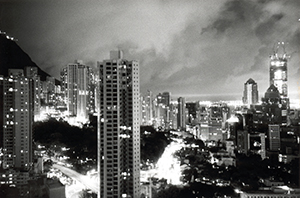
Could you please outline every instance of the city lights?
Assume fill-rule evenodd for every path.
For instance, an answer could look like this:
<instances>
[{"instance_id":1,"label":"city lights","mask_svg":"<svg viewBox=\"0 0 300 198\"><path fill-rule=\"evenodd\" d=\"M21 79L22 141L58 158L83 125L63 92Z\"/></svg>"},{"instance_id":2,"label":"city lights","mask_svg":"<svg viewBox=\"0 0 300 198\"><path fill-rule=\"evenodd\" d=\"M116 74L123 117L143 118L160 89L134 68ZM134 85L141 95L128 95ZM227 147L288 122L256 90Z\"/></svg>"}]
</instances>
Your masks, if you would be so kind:
<instances>
[{"instance_id":1,"label":"city lights","mask_svg":"<svg viewBox=\"0 0 300 198\"><path fill-rule=\"evenodd\" d=\"M288 23L290 15L284 8L278 14L275 5L280 2L254 2L246 2L230 1L216 8L222 11L217 15L205 9L195 15L210 14L196 20L186 19L190 14L180 13L186 17L179 21L183 24L164 23L165 18L174 18L171 12L158 13L162 10L148 5L146 9L140 9L140 1L135 7L139 12L130 23L120 23L113 19L107 20L105 27L95 23L101 34L87 26L74 31L59 31L63 26L65 30L72 30L64 20L58 20L60 24L44 32L37 31L32 36L47 37L47 43L27 37L28 41L37 41L29 45L26 40L17 44L17 39L0 30L1 50L0 65L4 72L0 74L2 133L2 146L0 154L0 193L17 193L16 197L64 197L69 198L84 197L84 193L102 197L145 198L162 197L173 194L195 198L220 197L280 197L300 194L299 181L299 135L300 115L299 84L295 85L299 60L292 57L297 51L298 28ZM150 18L159 16L162 25L150 31L147 26L152 27L157 21L147 22L136 26L135 21L150 17L141 15L154 8L156 12ZM67 37L56 40L52 30L62 33L67 32L72 44L61 45ZM111 44L105 42L88 40L100 35L115 38ZM255 14L268 13L254 22L249 15L255 9ZM101 57L107 46L117 49L109 52L109 58ZM203 9L195 2L177 10L171 11L188 10L189 6ZM154 41L149 46L130 40L134 37L145 42ZM124 5L117 16L124 17L123 13L132 9ZM46 46L49 54L41 58L39 50ZM86 60L68 61L76 55ZM48 72L56 73L54 77L42 71L42 67ZM18 38L27 30L17 30ZM238 18L241 12L244 16L241 24ZM162 46L158 47L154 42L157 38ZM66 6L55 5L58 11ZM103 17L83 17L102 20ZM164 38L169 31L171 40ZM77 37L73 35L85 35L84 39ZM126 56L139 60L126 60ZM242 29L245 24L252 29ZM288 26L294 27L285 33ZM276 41L279 37L287 41ZM124 25L129 31L122 31ZM297 98L291 97L290 90ZM145 24L145 28L135 28ZM54 55L50 50L58 50ZM58 45L51 47L52 42ZM34 51L33 57L28 56ZM29 50L28 54L23 49Z\"/></svg>"},{"instance_id":2,"label":"city lights","mask_svg":"<svg viewBox=\"0 0 300 198\"><path fill-rule=\"evenodd\" d=\"M165 150L161 157L159 159L154 168L150 168L149 170L143 171L141 169L141 181L148 181L148 177L149 178L153 177L161 179L166 179L169 184L177 185L181 185L183 181L180 181L181 173L182 170L180 166L180 162L178 160L174 155L174 153L182 148L184 144L180 141L176 142L173 142L165 148Z\"/></svg>"}]
</instances>

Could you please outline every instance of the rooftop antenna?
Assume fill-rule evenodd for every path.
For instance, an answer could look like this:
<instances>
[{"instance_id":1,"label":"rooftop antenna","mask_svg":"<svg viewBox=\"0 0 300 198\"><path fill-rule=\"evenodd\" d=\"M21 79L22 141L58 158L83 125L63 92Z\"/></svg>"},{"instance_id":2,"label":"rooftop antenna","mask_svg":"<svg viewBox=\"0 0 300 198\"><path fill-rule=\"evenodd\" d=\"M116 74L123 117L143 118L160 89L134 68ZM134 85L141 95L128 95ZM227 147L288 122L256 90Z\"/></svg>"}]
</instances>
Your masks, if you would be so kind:
<instances>
[{"instance_id":1,"label":"rooftop antenna","mask_svg":"<svg viewBox=\"0 0 300 198\"><path fill-rule=\"evenodd\" d=\"M273 59L276 58L276 59L280 58L281 59L286 59L291 57L288 54L287 56L286 49L286 45L288 44L287 42L283 42L277 41L278 42L274 43L273 48L273 55L269 56ZM279 49L282 49L282 54L280 54L278 53Z\"/></svg>"}]
</instances>

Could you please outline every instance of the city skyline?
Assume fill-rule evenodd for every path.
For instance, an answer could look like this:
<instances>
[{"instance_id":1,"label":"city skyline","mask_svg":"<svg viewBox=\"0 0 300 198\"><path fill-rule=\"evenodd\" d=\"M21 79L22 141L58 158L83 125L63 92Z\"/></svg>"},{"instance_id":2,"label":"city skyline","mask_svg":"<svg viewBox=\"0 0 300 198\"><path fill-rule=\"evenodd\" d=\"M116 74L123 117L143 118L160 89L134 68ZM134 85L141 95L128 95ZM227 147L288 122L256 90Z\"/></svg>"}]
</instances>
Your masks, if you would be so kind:
<instances>
[{"instance_id":1,"label":"city skyline","mask_svg":"<svg viewBox=\"0 0 300 198\"><path fill-rule=\"evenodd\" d=\"M243 83L252 78L258 83L259 99L268 88L269 57L273 52L273 45L279 41L287 42L286 51L291 57L288 61L288 97L299 100L299 84L300 68L299 51L300 25L298 20L300 16L298 12L300 5L300 1L193 1L186 3L175 1L128 1L124 2L110 1L103 2L91 1L87 4L79 1L58 1L54 0L49 2L27 1L2 2L0 29L17 38L19 44L42 69L58 79L61 68L77 59L83 60L86 65L96 67L96 62L108 58L108 50L121 49L128 59L140 60L141 93L145 93L149 89L156 93L168 91L175 97L183 96L188 98L193 95L199 99L224 98L241 100L243 93Z\"/></svg>"}]
</instances>

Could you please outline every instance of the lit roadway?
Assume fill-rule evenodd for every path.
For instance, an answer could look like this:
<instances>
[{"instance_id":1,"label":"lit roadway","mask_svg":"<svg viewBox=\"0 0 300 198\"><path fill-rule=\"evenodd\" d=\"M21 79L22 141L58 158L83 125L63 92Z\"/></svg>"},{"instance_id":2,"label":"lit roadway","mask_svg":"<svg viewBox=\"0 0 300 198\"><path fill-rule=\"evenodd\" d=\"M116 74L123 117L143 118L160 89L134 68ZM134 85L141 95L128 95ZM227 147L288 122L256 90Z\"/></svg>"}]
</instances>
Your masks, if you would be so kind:
<instances>
[{"instance_id":1,"label":"lit roadway","mask_svg":"<svg viewBox=\"0 0 300 198\"><path fill-rule=\"evenodd\" d=\"M148 181L148 178L151 177L162 178L167 179L167 180L169 184L178 185L183 184L180 180L181 172L180 164L179 160L175 157L174 158L174 153L182 148L184 146L183 142L178 140L177 142L172 142L166 147L164 152L158 161L156 165L156 168L144 171L141 170L141 181Z\"/></svg>"},{"instance_id":2,"label":"lit roadway","mask_svg":"<svg viewBox=\"0 0 300 198\"><path fill-rule=\"evenodd\" d=\"M82 184L88 189L95 193L98 193L98 187L97 182L96 182L90 178L88 177L90 176L83 175L71 169L57 164L53 164L53 168L55 168L59 170L66 175L71 178Z\"/></svg>"},{"instance_id":3,"label":"lit roadway","mask_svg":"<svg viewBox=\"0 0 300 198\"><path fill-rule=\"evenodd\" d=\"M166 147L164 152L156 164L156 168L145 171L141 171L141 181L148 181L148 178L151 177L163 178L167 179L169 184L178 185L183 184L180 180L181 172L180 163L178 159L174 157L174 153L184 147L184 143L179 140L177 142L173 141ZM83 185L88 189L97 194L99 188L95 179L91 179L89 176L83 175L69 168L57 164L53 164L53 168L56 168L69 177L75 180Z\"/></svg>"}]
</instances>

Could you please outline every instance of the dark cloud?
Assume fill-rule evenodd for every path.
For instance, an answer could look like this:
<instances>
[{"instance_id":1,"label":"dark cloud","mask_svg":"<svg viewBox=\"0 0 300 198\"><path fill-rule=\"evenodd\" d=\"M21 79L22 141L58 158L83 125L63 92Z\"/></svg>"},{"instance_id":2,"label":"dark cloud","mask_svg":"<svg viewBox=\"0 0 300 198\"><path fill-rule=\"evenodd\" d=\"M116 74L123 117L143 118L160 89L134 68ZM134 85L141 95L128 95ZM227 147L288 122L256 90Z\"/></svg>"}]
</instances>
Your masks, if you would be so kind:
<instances>
[{"instance_id":1,"label":"dark cloud","mask_svg":"<svg viewBox=\"0 0 300 198\"><path fill-rule=\"evenodd\" d=\"M243 26L250 25L251 27L251 22L255 21L261 14L260 3L254 1L236 0L232 0L227 2L226 2L218 14L216 19L209 26L202 29L202 34L211 31L216 30L218 34L222 34L223 33L228 29L237 27L241 25L242 24Z\"/></svg>"},{"instance_id":2,"label":"dark cloud","mask_svg":"<svg viewBox=\"0 0 300 198\"><path fill-rule=\"evenodd\" d=\"M264 43L269 43L270 39L267 39L276 32L276 26L280 20L284 17L284 14L282 13L278 13L280 14L275 14L269 17L268 19L261 23L258 23L258 24L255 30L256 36Z\"/></svg>"},{"instance_id":3,"label":"dark cloud","mask_svg":"<svg viewBox=\"0 0 300 198\"><path fill-rule=\"evenodd\" d=\"M263 92L268 84L268 76L269 56L272 52L274 43L278 41L288 42L287 51L292 54L289 64L289 83L297 85L299 70L299 62L300 25L298 21L300 4L298 0L268 1L229 0L225 1L213 0L190 1L183 3L179 1L163 1L158 0L140 1L97 1L93 0L86 2L77 0L73 1L63 1L53 0L45 2L41 1L29 1L24 4L19 2L0 4L0 29L7 29L19 38L19 45L28 52L34 61L54 76L58 77L61 68L77 59L81 59L88 65L95 67L97 61L109 58L109 50L123 49L125 58L139 60L141 69L141 91L145 92L148 88L154 92L170 91L175 95L185 94L186 95L197 94L210 96L216 94L237 96L242 93L243 83L252 78L259 83L259 89Z\"/></svg>"},{"instance_id":4,"label":"dark cloud","mask_svg":"<svg viewBox=\"0 0 300 198\"><path fill-rule=\"evenodd\" d=\"M176 94L179 87L185 87L179 92L187 94L196 92L200 94L206 93L211 94L218 92L231 93L234 95L238 92L242 93L243 85L249 78L254 78L258 82L262 92L268 87L269 57L273 51L273 45L278 41L286 41L290 40L293 44L298 43L296 39L297 35L291 31L286 22L290 20L290 15L295 12L287 13L288 8L276 11L275 7L283 7L282 2L262 1L228 1L204 28L199 22L202 15L196 16L186 24L185 29L173 39L167 58L161 59L156 59L145 66L153 68L156 72L152 72L153 76L149 79L156 81L159 85L154 88L162 91L170 89ZM294 60L288 64L292 71L295 66L294 62L300 61ZM290 83L295 83L295 77L291 75ZM294 47L286 49L294 52ZM147 86L152 87L150 82Z\"/></svg>"}]
</instances>

